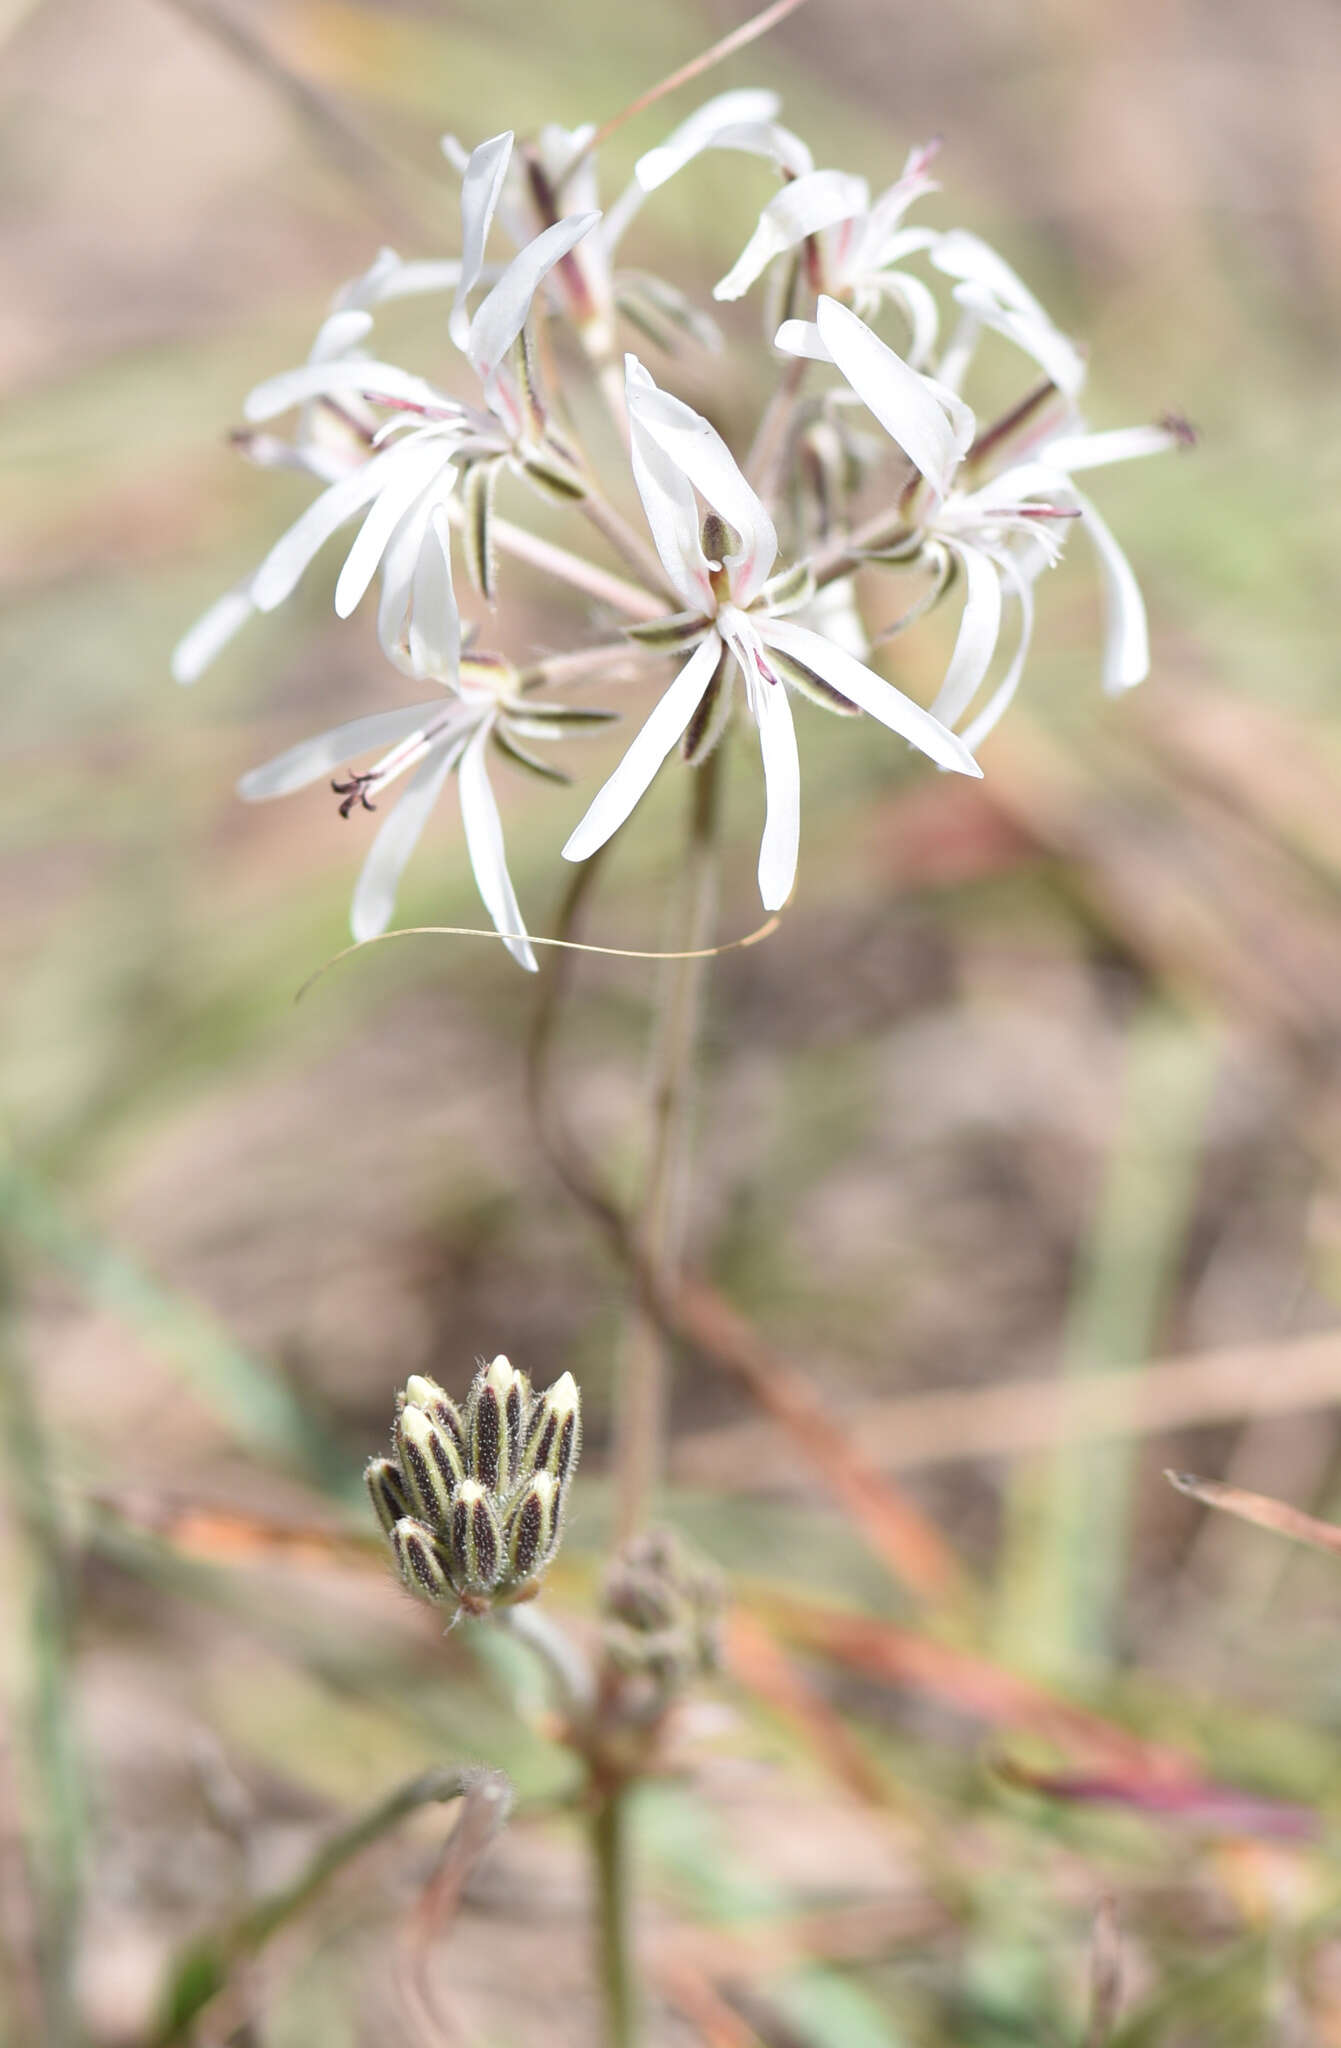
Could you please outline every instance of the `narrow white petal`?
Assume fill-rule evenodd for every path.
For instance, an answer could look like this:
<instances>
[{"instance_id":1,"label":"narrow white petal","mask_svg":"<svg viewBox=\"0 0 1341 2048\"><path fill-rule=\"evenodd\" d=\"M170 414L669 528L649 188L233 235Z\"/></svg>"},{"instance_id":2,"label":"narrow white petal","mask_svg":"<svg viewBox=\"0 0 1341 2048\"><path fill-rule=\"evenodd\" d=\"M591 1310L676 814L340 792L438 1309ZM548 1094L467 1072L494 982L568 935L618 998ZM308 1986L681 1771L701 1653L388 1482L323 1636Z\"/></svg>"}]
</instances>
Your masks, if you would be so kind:
<instances>
[{"instance_id":1,"label":"narrow white petal","mask_svg":"<svg viewBox=\"0 0 1341 2048\"><path fill-rule=\"evenodd\" d=\"M238 794L246 801L259 801L286 795L319 780L344 763L362 755L389 747L443 716L443 702L401 707L353 720L304 741L242 777L237 785Z\"/></svg>"},{"instance_id":2,"label":"narrow white petal","mask_svg":"<svg viewBox=\"0 0 1341 2048\"><path fill-rule=\"evenodd\" d=\"M512 155L513 133L505 132L481 144L471 155L463 173L460 202L462 223L462 257L455 298L449 321L449 335L458 348L465 349L470 325L466 301L482 270L489 231Z\"/></svg>"},{"instance_id":3,"label":"narrow white petal","mask_svg":"<svg viewBox=\"0 0 1341 2048\"><path fill-rule=\"evenodd\" d=\"M267 613L288 597L315 556L337 530L375 498L381 486L387 454L400 451L393 450L374 457L357 470L331 484L273 546L254 577L250 591L257 609Z\"/></svg>"},{"instance_id":4,"label":"narrow white petal","mask_svg":"<svg viewBox=\"0 0 1341 2048\"><path fill-rule=\"evenodd\" d=\"M778 911L790 895L795 882L800 832L800 769L794 723L786 689L780 682L769 682L746 669L748 701L758 729L764 776L766 812L758 865L758 882L764 909Z\"/></svg>"},{"instance_id":5,"label":"narrow white petal","mask_svg":"<svg viewBox=\"0 0 1341 2048\"><path fill-rule=\"evenodd\" d=\"M460 411L459 405L420 378L389 364L356 356L309 363L266 380L250 393L244 405L244 415L250 423L261 423L314 398L356 393L376 401L380 397L434 413Z\"/></svg>"},{"instance_id":6,"label":"narrow white petal","mask_svg":"<svg viewBox=\"0 0 1341 2048\"><path fill-rule=\"evenodd\" d=\"M1000 635L1002 603L1000 579L994 563L977 548L960 544L955 547L965 576L966 594L956 645L941 688L931 706L931 715L947 726L956 726L973 700L986 675Z\"/></svg>"},{"instance_id":7,"label":"narrow white petal","mask_svg":"<svg viewBox=\"0 0 1341 2048\"><path fill-rule=\"evenodd\" d=\"M731 271L713 289L717 300L733 300L741 297L774 258L812 235L843 221L857 219L865 213L869 203L869 189L864 179L827 168L790 181L764 208L752 237Z\"/></svg>"},{"instance_id":8,"label":"narrow white petal","mask_svg":"<svg viewBox=\"0 0 1341 2048\"><path fill-rule=\"evenodd\" d=\"M651 783L664 760L685 732L714 674L721 652L721 641L715 632L705 639L659 701L562 849L563 857L575 861L588 858L624 823Z\"/></svg>"},{"instance_id":9,"label":"narrow white petal","mask_svg":"<svg viewBox=\"0 0 1341 2048\"><path fill-rule=\"evenodd\" d=\"M974 752L997 724L1016 693L1031 642L1034 617L1033 587L1030 579L1017 573L1006 556L999 565L1019 602L1021 610L1020 631L1016 648L1006 672L982 709L963 731L964 741Z\"/></svg>"},{"instance_id":10,"label":"narrow white petal","mask_svg":"<svg viewBox=\"0 0 1341 2048\"><path fill-rule=\"evenodd\" d=\"M538 969L508 870L501 821L486 769L485 754L491 727L483 724L462 754L458 775L459 790L467 851L481 898L514 959L530 972Z\"/></svg>"},{"instance_id":11,"label":"narrow white petal","mask_svg":"<svg viewBox=\"0 0 1341 2048\"><path fill-rule=\"evenodd\" d=\"M445 510L440 503L432 507L416 558L411 599L409 646L412 672L452 680L456 676L460 655L461 629L451 570L450 530Z\"/></svg>"},{"instance_id":12,"label":"narrow white petal","mask_svg":"<svg viewBox=\"0 0 1341 2048\"><path fill-rule=\"evenodd\" d=\"M1069 473L1149 455L1167 452L1179 445L1177 436L1168 429L1151 424L1101 432L1060 435L1047 442L1039 452L1039 460Z\"/></svg>"},{"instance_id":13,"label":"narrow white petal","mask_svg":"<svg viewBox=\"0 0 1341 2048\"><path fill-rule=\"evenodd\" d=\"M934 295L922 280L905 273L895 271L880 273L869 280L870 286L879 294L893 301L905 315L910 329L910 339L907 359L911 368L917 368L927 359L935 345L939 326L939 309Z\"/></svg>"},{"instance_id":14,"label":"narrow white petal","mask_svg":"<svg viewBox=\"0 0 1341 2048\"><path fill-rule=\"evenodd\" d=\"M212 604L179 641L173 651L170 666L174 680L183 685L193 684L256 610L248 584L243 584L226 593Z\"/></svg>"},{"instance_id":15,"label":"narrow white petal","mask_svg":"<svg viewBox=\"0 0 1341 2048\"><path fill-rule=\"evenodd\" d=\"M1091 501L1076 490L1075 495L1083 516L1082 523L1094 548L1102 575L1105 611L1105 636L1102 672L1103 688L1114 694L1141 683L1149 673L1150 657L1147 617L1141 591L1126 556L1112 532Z\"/></svg>"},{"instance_id":16,"label":"narrow white petal","mask_svg":"<svg viewBox=\"0 0 1341 2048\"><path fill-rule=\"evenodd\" d=\"M634 357L626 357L626 383L630 420L651 437L703 497L740 536L741 548L727 557L734 602L747 607L768 575L778 551L777 532L764 506L743 475L722 438L704 417L670 393L659 390L644 370L640 377L629 373L630 364L641 370Z\"/></svg>"},{"instance_id":17,"label":"narrow white petal","mask_svg":"<svg viewBox=\"0 0 1341 2048\"><path fill-rule=\"evenodd\" d=\"M322 363L346 355L366 338L373 326L372 316L368 311L355 307L342 307L327 318L319 329L309 355L309 363Z\"/></svg>"},{"instance_id":18,"label":"narrow white petal","mask_svg":"<svg viewBox=\"0 0 1341 2048\"><path fill-rule=\"evenodd\" d=\"M637 394L655 387L649 374L633 355L625 355L626 394L631 428L631 466L656 550L672 586L694 613L710 611L715 603L701 543L699 508L691 482L655 439L643 428L636 413Z\"/></svg>"},{"instance_id":19,"label":"narrow white petal","mask_svg":"<svg viewBox=\"0 0 1341 2048\"><path fill-rule=\"evenodd\" d=\"M367 310L377 303L384 283L400 266L401 260L395 250L384 245L366 270L343 286L334 300L332 311L337 314L346 310Z\"/></svg>"},{"instance_id":20,"label":"narrow white petal","mask_svg":"<svg viewBox=\"0 0 1341 2048\"><path fill-rule=\"evenodd\" d=\"M356 885L351 911L351 933L357 942L376 937L387 928L394 910L396 894L403 870L420 837L447 775L459 756L464 741L456 738L433 749L417 769L403 795L377 832Z\"/></svg>"},{"instance_id":21,"label":"narrow white petal","mask_svg":"<svg viewBox=\"0 0 1341 2048\"><path fill-rule=\"evenodd\" d=\"M774 337L774 347L785 353L823 362L833 362L832 357L821 336L817 324L792 317L780 324Z\"/></svg>"},{"instance_id":22,"label":"narrow white petal","mask_svg":"<svg viewBox=\"0 0 1341 2048\"><path fill-rule=\"evenodd\" d=\"M961 453L962 423L952 424L951 411L966 411L959 400L905 363L847 308L829 297L820 297L816 321L822 339L846 380L942 498L948 493Z\"/></svg>"},{"instance_id":23,"label":"narrow white petal","mask_svg":"<svg viewBox=\"0 0 1341 2048\"><path fill-rule=\"evenodd\" d=\"M734 125L771 122L781 106L777 95L767 90L737 89L718 95L694 111L660 145L645 153L635 165L635 179L644 193L656 189L712 144L716 132Z\"/></svg>"},{"instance_id":24,"label":"narrow white petal","mask_svg":"<svg viewBox=\"0 0 1341 2048\"><path fill-rule=\"evenodd\" d=\"M1057 388L1073 398L1084 385L1087 368L1086 360L1074 343L1045 318L1037 318L1031 313L1000 305L994 295L979 286L965 283L956 288L954 298L982 325L1002 334L1036 361Z\"/></svg>"},{"instance_id":25,"label":"narrow white petal","mask_svg":"<svg viewBox=\"0 0 1341 2048\"><path fill-rule=\"evenodd\" d=\"M408 624L411 611L414 576L432 508L430 501L421 499L404 517L391 537L383 557L377 624L378 641L386 655L404 675L425 674L423 669L416 670L408 645Z\"/></svg>"},{"instance_id":26,"label":"narrow white petal","mask_svg":"<svg viewBox=\"0 0 1341 2048\"><path fill-rule=\"evenodd\" d=\"M377 294L377 303L451 289L457 286L461 273L461 265L458 259L425 259L399 263L395 271L384 280ZM490 268L486 266L480 275L487 278Z\"/></svg>"},{"instance_id":27,"label":"narrow white petal","mask_svg":"<svg viewBox=\"0 0 1341 2048\"><path fill-rule=\"evenodd\" d=\"M378 492L349 551L336 584L334 607L338 616L347 618L360 602L401 519L446 468L450 472L449 450L441 440L410 441L395 444L387 453L399 459L389 465Z\"/></svg>"},{"instance_id":28,"label":"narrow white petal","mask_svg":"<svg viewBox=\"0 0 1341 2048\"><path fill-rule=\"evenodd\" d=\"M950 277L983 287L1005 307L1030 316L1040 325L1051 326L1052 322L1041 304L1010 265L982 239L966 230L954 229L939 236L931 255L933 266Z\"/></svg>"},{"instance_id":29,"label":"narrow white petal","mask_svg":"<svg viewBox=\"0 0 1341 2048\"><path fill-rule=\"evenodd\" d=\"M924 709L874 672L818 633L789 621L760 621L761 635L767 645L774 645L807 664L854 704L903 737L943 767L977 777L982 773L964 742Z\"/></svg>"},{"instance_id":30,"label":"narrow white petal","mask_svg":"<svg viewBox=\"0 0 1341 2048\"><path fill-rule=\"evenodd\" d=\"M574 214L552 224L516 255L471 319L466 347L470 359L481 379L488 385L526 321L535 292L549 271L570 252L600 217L597 213Z\"/></svg>"}]
</instances>

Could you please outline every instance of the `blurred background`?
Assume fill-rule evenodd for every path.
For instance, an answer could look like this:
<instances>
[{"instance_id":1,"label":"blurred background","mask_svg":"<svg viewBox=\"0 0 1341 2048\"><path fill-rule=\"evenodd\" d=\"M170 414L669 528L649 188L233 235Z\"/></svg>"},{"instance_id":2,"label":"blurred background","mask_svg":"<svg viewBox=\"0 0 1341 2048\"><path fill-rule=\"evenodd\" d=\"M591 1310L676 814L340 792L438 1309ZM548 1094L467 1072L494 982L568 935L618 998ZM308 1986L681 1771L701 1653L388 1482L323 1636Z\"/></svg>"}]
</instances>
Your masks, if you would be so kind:
<instances>
[{"instance_id":1,"label":"blurred background","mask_svg":"<svg viewBox=\"0 0 1341 2048\"><path fill-rule=\"evenodd\" d=\"M676 1361L670 1515L730 1576L727 1670L686 1718L677 1768L639 1803L644 1935L656 2041L840 2046L1084 2041L1096 1911L1111 1896L1123 1937L1123 2042L1341 2042L1341 1950L1334 1938L1341 1590L1332 1564L1188 1505L1160 1477L1173 1464L1340 1515L1341 721L1335 580L1341 544L1341 20L1332 0L810 2L769 39L618 133L601 155L606 198L675 120L728 84L771 84L817 157L887 182L914 141L945 138L931 220L983 232L1092 351L1088 415L1097 428L1183 411L1201 430L1197 453L1095 477L1151 608L1153 677L1120 704L1100 698L1096 584L1083 546L1048 583L1025 687L971 787L807 717L801 885L776 937L712 970L689 1255L790 1363L959 1560L954 1599L920 1599L749 1390L688 1351ZM411 1607L380 1562L337 1549L408 1372L464 1388L476 1357L504 1350L542 1385L571 1367L588 1403L589 1446L555 1607L588 1610L608 1522L608 1396L626 1283L547 1169L528 1124L520 1060L534 986L491 944L425 938L382 947L297 990L341 946L364 834L317 791L253 811L231 794L238 773L386 690L370 616L337 625L328 563L187 692L168 680L170 647L206 603L254 565L307 495L227 448L249 386L301 358L335 289L388 241L406 255L455 254L456 188L437 138L603 119L743 17L744 5L563 0L4 0L0 7L0 337L5 706L0 1235L9 1499L0 1570L9 1733L0 1749L0 1945L9 2041L142 2042L181 1944L292 1874L332 1828L423 1763L483 1757L509 1771L521 1804L432 1961L463 2041L594 2041L584 1869L564 1756L515 1710L506 1648ZM206 2015L201 2041L349 2043L419 2038L396 2004L396 1942L443 1836L438 1814L367 1856ZM572 1116L625 1171L634 1163L654 968L608 958L582 964L563 1053ZM647 205L637 258L705 298L772 189L758 167L714 158ZM679 787L668 777L609 867L588 936L634 948L662 943ZM500 788L519 893L534 930L552 929L561 845L592 785ZM400 922L480 922L451 804L408 871ZM763 351L651 366L747 435L762 394ZM756 923L757 774L744 748L732 768L723 929ZM573 644L574 616L536 576L510 568L496 643L513 655ZM892 675L928 699L954 625L939 618L901 643ZM388 314L388 348L433 373L433 303ZM275 1518L329 1532L331 1553L268 1549L257 1528ZM1196 1764L1197 1797L1151 1791L1168 1754ZM1066 1742L1093 1715L1086 1771ZM754 298L727 325L757 341Z\"/></svg>"}]
</instances>

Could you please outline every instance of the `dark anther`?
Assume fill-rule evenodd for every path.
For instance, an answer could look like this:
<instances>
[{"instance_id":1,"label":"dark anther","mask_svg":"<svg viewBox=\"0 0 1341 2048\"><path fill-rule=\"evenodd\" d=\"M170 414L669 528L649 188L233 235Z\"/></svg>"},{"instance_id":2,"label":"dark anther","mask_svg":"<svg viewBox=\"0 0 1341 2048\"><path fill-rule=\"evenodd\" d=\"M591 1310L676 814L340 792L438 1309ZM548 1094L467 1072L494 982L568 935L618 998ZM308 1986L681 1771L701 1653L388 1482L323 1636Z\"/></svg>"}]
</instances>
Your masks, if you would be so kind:
<instances>
[{"instance_id":1,"label":"dark anther","mask_svg":"<svg viewBox=\"0 0 1341 2048\"><path fill-rule=\"evenodd\" d=\"M1170 411L1162 415L1158 424L1174 437L1181 447L1190 448L1198 445L1199 435L1197 428L1181 413Z\"/></svg>"},{"instance_id":2,"label":"dark anther","mask_svg":"<svg viewBox=\"0 0 1341 2048\"><path fill-rule=\"evenodd\" d=\"M331 790L344 799L339 806L340 815L348 820L353 809L360 804L365 811L375 811L376 807L369 799L368 791L377 781L376 775L372 773L351 775L346 781L332 780Z\"/></svg>"}]
</instances>

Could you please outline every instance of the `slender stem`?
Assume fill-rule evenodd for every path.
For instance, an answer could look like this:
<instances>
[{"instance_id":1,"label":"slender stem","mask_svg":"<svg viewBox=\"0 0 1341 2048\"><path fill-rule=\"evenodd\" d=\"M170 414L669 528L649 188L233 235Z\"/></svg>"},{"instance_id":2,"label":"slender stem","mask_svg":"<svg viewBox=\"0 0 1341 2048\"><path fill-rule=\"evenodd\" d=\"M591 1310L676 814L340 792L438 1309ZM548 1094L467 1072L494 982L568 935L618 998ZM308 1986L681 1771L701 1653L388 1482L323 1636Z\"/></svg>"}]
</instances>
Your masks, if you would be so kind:
<instances>
[{"instance_id":1,"label":"slender stem","mask_svg":"<svg viewBox=\"0 0 1341 2048\"><path fill-rule=\"evenodd\" d=\"M893 515L886 510L856 529L839 536L810 559L816 585L821 587L862 567L873 550L889 548L911 539L914 530L900 512Z\"/></svg>"},{"instance_id":2,"label":"slender stem","mask_svg":"<svg viewBox=\"0 0 1341 2048\"><path fill-rule=\"evenodd\" d=\"M490 526L491 538L500 549L559 579L626 616L643 621L663 617L666 607L663 598L632 584L593 563L502 518L494 518ZM464 510L454 498L445 507L450 524L460 528L464 521Z\"/></svg>"},{"instance_id":3,"label":"slender stem","mask_svg":"<svg viewBox=\"0 0 1341 2048\"><path fill-rule=\"evenodd\" d=\"M664 569L654 550L630 525L602 493L588 481L588 493L580 502L580 510L645 583L667 592L669 609L678 609L684 602L668 582Z\"/></svg>"},{"instance_id":4,"label":"slender stem","mask_svg":"<svg viewBox=\"0 0 1341 2048\"><path fill-rule=\"evenodd\" d=\"M706 962L699 958L667 961L660 994L652 1080L652 1136L648 1172L636 1231L637 1251L654 1295L672 1293L681 1259L684 1212L684 1192L692 1107L691 1082ZM632 1312L620 1385L616 1449L616 1534L623 1543L641 1526L664 1460L664 1419L667 1344L661 1324L644 1297ZM715 920L722 749L718 747L692 776L682 927L675 944L686 951L707 947Z\"/></svg>"},{"instance_id":5,"label":"slender stem","mask_svg":"<svg viewBox=\"0 0 1341 2048\"><path fill-rule=\"evenodd\" d=\"M495 1609L495 1623L527 1645L544 1665L551 1679L559 1705L570 1718L589 1713L594 1701L595 1677L589 1661L572 1639L535 1605L530 1603Z\"/></svg>"},{"instance_id":6,"label":"slender stem","mask_svg":"<svg viewBox=\"0 0 1341 2048\"><path fill-rule=\"evenodd\" d=\"M804 357L792 357L789 362L765 409L744 467L745 473L766 503L775 496L780 482L788 435L809 365Z\"/></svg>"},{"instance_id":7,"label":"slender stem","mask_svg":"<svg viewBox=\"0 0 1341 2048\"><path fill-rule=\"evenodd\" d=\"M640 2030L633 1953L628 1828L630 1790L627 1786L617 1786L603 1794L591 1817L591 1838L595 1876L600 1979L605 2008L607 2048L634 2048Z\"/></svg>"}]
</instances>

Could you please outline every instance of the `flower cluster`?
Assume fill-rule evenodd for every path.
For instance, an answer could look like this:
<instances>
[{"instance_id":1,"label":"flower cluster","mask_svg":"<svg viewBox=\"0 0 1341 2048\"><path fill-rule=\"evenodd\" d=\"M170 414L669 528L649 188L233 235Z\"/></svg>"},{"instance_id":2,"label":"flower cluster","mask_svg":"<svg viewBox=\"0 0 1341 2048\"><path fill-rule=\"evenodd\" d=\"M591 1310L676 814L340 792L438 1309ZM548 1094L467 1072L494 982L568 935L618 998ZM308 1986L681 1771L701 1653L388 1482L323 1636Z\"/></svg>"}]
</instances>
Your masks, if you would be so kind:
<instances>
[{"instance_id":1,"label":"flower cluster","mask_svg":"<svg viewBox=\"0 0 1341 2048\"><path fill-rule=\"evenodd\" d=\"M487 765L491 755L554 781L569 778L530 749L612 716L553 702L552 691L597 673L639 678L670 658L675 674L563 846L567 859L586 859L623 824L674 749L697 766L741 723L757 733L766 804L757 878L764 906L777 910L794 889L800 832L800 759L792 699L879 722L944 769L978 776L976 751L1018 690L1034 628L1036 584L1079 525L1095 551L1107 615L1100 677L1111 692L1141 681L1150 666L1145 610L1126 555L1076 478L1094 467L1176 447L1191 436L1181 420L1092 433L1079 410L1087 360L1000 255L967 230L909 223L909 213L936 192L932 146L914 150L892 186L873 197L864 178L816 165L767 92L722 93L639 161L633 186L602 212L591 129L548 128L521 149L504 133L468 152L449 137L444 151L461 176L459 259L407 262L388 249L338 297L305 362L252 391L242 445L258 463L300 470L322 488L249 579L217 601L177 647L173 670L189 683L252 616L278 607L339 529L358 521L335 584L335 611L348 617L376 581L379 644L395 670L438 691L434 701L374 712L296 746L242 780L247 799L276 797L375 755L331 784L345 816L376 809L378 792L408 772L404 796L381 824L354 895L353 934L364 940L387 928L403 868L450 773L458 778L467 851L486 910L521 966L537 964L509 873ZM665 280L616 267L616 255L645 198L711 150L754 160L736 173L780 181L714 298L728 305L763 284L776 387L740 460L713 424L618 347L622 320L667 349L721 347L717 324ZM593 603L592 620L622 613L625 636L516 666L476 647L458 599L458 566L486 608L497 602L502 551L564 579ZM368 346L379 308L392 298L450 291L447 331L465 393L403 369ZM924 707L874 669L871 649L948 598L961 600L957 638L938 694ZM494 511L500 487L586 523L622 556L633 580ZM1018 397L996 416L979 420L965 394L983 349L1006 347L1025 368ZM622 474L605 474L574 430L596 397L610 409L628 460ZM872 632L865 613L883 585L903 607ZM506 262L489 260L496 223L515 244ZM563 324L571 346L550 348L548 328ZM651 545L623 509L639 503Z\"/></svg>"},{"instance_id":2,"label":"flower cluster","mask_svg":"<svg viewBox=\"0 0 1341 2048\"><path fill-rule=\"evenodd\" d=\"M478 1371L462 1409L430 1377L413 1375L398 1398L392 1456L371 1459L364 1477L406 1587L429 1600L474 1614L534 1596L559 1544L567 1495L580 1451L580 1396L569 1372L542 1394L533 1395L528 1380L501 1355Z\"/></svg>"}]
</instances>

